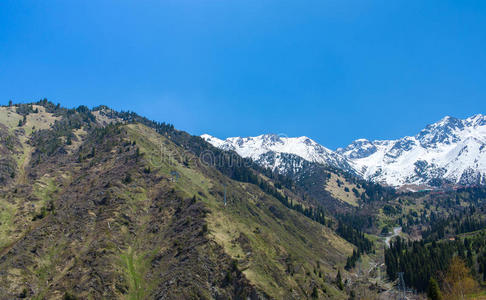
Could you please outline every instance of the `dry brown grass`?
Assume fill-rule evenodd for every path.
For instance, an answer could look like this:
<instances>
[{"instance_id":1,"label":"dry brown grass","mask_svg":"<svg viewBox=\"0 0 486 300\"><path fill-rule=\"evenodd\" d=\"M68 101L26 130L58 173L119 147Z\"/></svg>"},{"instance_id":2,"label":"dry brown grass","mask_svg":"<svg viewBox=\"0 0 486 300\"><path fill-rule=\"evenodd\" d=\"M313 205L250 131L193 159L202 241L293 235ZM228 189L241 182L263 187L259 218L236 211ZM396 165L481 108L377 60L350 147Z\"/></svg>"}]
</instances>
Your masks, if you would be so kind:
<instances>
[{"instance_id":1,"label":"dry brown grass","mask_svg":"<svg viewBox=\"0 0 486 300\"><path fill-rule=\"evenodd\" d=\"M337 175L331 172L331 177L326 184L325 189L330 192L333 197L351 205L357 207L360 199L356 197L352 190L354 188L358 190L361 194L364 190L361 188L359 188L354 184L347 182L345 178ZM341 186L339 186L337 180L341 180ZM345 188L348 188L349 191L346 191Z\"/></svg>"}]
</instances>

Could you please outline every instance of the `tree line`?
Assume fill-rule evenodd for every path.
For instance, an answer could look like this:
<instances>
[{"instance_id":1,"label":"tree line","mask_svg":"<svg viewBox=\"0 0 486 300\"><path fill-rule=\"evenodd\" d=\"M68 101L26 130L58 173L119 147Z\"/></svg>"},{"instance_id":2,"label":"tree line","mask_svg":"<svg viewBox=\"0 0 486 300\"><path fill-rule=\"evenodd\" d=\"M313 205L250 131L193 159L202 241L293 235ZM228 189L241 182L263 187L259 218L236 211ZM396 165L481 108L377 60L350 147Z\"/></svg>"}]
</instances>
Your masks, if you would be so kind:
<instances>
[{"instance_id":1,"label":"tree line","mask_svg":"<svg viewBox=\"0 0 486 300\"><path fill-rule=\"evenodd\" d=\"M466 267L470 270L471 277L478 281L482 281L486 280L486 232L481 232L475 235L451 240L434 241L427 244L424 240L418 241L406 241L400 238L392 241L389 248L385 249L385 258L386 270L388 277L392 280L396 280L399 272L403 272L405 283L409 286L421 292L425 291L429 288L430 278L441 278L449 268L452 261L456 257L465 263Z\"/></svg>"}]
</instances>

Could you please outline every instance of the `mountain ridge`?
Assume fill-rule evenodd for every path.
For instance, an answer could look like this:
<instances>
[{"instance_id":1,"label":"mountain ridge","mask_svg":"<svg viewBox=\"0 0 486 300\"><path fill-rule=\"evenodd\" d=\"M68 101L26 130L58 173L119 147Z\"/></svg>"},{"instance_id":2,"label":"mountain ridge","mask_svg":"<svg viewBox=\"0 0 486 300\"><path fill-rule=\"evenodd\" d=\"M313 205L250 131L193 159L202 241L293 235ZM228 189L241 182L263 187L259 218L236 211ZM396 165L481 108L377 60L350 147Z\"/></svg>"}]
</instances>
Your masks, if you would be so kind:
<instances>
[{"instance_id":1,"label":"mountain ridge","mask_svg":"<svg viewBox=\"0 0 486 300\"><path fill-rule=\"evenodd\" d=\"M340 289L332 281L339 269L346 278L352 275L342 269L356 246L337 234L322 210L314 209L301 197L250 167L224 163L211 165L202 160L200 154L209 151L224 158L231 154L215 148L198 137L176 129L172 125L151 121L134 113L114 111L106 107L66 109L45 100L33 103L0 106L0 268L0 298L65 299L81 298L140 299L302 299L313 293L321 298L347 299L348 291Z\"/></svg>"},{"instance_id":2,"label":"mountain ridge","mask_svg":"<svg viewBox=\"0 0 486 300\"><path fill-rule=\"evenodd\" d=\"M232 150L244 157L249 157L261 165L284 174L297 171L283 167L287 162L265 159L271 153L279 154L284 153L296 155L308 161L342 169L378 183L397 187L410 184L436 186L447 184L458 185L465 185L486 184L486 116L482 114L477 114L468 118L463 119L447 116L437 122L428 125L415 135L391 140L377 140L357 139L345 147L333 151L307 137L284 137L273 134L265 134L254 137L231 137L224 140L205 134L200 136L216 147L227 150Z\"/></svg>"}]
</instances>

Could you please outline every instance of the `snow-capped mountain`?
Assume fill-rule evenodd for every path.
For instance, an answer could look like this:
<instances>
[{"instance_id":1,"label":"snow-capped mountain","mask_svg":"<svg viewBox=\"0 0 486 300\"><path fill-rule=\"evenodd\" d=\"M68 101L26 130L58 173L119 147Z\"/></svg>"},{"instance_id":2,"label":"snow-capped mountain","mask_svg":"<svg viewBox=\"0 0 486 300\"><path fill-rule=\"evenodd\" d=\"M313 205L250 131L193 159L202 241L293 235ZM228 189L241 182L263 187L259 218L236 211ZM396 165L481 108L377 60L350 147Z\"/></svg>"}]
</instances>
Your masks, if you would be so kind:
<instances>
[{"instance_id":1,"label":"snow-capped mountain","mask_svg":"<svg viewBox=\"0 0 486 300\"><path fill-rule=\"evenodd\" d=\"M356 140L346 147L333 151L306 137L291 138L268 134L255 137L235 137L222 140L205 134L201 137L220 149L233 150L243 157L249 157L261 165L272 169L284 174L297 172L304 167L300 158L310 162L318 163L351 171L365 178L377 182L395 186L400 186L406 184L421 184L436 185L444 183L461 184L486 184L486 115L476 115L464 120L451 117L446 117L436 123L429 125L415 136L409 136L395 140L385 140L369 141L365 139Z\"/></svg>"},{"instance_id":2,"label":"snow-capped mountain","mask_svg":"<svg viewBox=\"0 0 486 300\"><path fill-rule=\"evenodd\" d=\"M301 158L306 160L312 162L328 165L349 171L353 171L353 169L346 159L339 154L321 145L309 138L304 136L293 138L285 137L274 134L266 134L254 137L232 137L222 140L204 133L201 137L214 146L226 150L233 150L243 157L248 157L263 166L279 172L285 174L289 172L297 172L302 166Z\"/></svg>"},{"instance_id":3,"label":"snow-capped mountain","mask_svg":"<svg viewBox=\"0 0 486 300\"><path fill-rule=\"evenodd\" d=\"M426 184L433 185L445 182L456 184L486 184L486 116L477 115L463 120L447 116L438 122L428 126L416 135L394 140L372 141L361 139L354 142L345 148L335 151L349 160L357 172L362 174L365 178L395 186L406 184Z\"/></svg>"}]
</instances>

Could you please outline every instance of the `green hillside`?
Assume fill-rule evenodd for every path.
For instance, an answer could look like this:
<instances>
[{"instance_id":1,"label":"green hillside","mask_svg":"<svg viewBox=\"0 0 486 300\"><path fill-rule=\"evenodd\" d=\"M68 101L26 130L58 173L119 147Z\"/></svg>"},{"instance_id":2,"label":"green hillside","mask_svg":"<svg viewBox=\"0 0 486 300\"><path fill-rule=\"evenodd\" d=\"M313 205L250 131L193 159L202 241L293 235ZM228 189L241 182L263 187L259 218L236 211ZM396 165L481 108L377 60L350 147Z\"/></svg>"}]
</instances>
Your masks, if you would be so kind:
<instances>
[{"instance_id":1,"label":"green hillside","mask_svg":"<svg viewBox=\"0 0 486 300\"><path fill-rule=\"evenodd\" d=\"M0 298L58 299L71 296L83 299L117 298L121 299L172 298L197 298L216 299L239 298L318 298L348 299L350 290L340 290L334 282L339 269L345 278L350 276L343 268L354 247L330 229L289 208L260 186L243 180L236 180L242 171L222 165L207 165L200 158L200 152L194 150L198 140L165 124L154 126L134 118L130 119L103 107L92 111L84 107L65 109L46 101L34 104L0 108L0 179L3 183L0 192ZM296 203L303 201L288 189L276 189ZM251 176L263 176L251 168ZM267 184L273 185L272 180L266 177Z\"/></svg>"}]
</instances>

